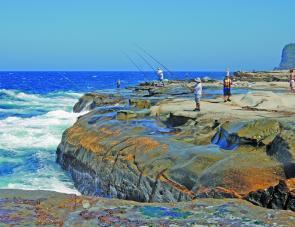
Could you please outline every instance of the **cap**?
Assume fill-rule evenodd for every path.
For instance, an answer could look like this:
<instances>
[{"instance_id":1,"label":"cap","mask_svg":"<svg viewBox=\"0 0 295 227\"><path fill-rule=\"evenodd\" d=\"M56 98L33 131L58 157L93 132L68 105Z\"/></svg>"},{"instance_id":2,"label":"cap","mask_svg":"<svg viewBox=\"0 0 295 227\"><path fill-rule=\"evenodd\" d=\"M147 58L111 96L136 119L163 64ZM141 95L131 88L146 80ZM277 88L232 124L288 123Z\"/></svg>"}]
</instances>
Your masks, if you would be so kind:
<instances>
[{"instance_id":1,"label":"cap","mask_svg":"<svg viewBox=\"0 0 295 227\"><path fill-rule=\"evenodd\" d=\"M194 81L200 83L201 81L202 80L198 77L199 78L195 78Z\"/></svg>"}]
</instances>

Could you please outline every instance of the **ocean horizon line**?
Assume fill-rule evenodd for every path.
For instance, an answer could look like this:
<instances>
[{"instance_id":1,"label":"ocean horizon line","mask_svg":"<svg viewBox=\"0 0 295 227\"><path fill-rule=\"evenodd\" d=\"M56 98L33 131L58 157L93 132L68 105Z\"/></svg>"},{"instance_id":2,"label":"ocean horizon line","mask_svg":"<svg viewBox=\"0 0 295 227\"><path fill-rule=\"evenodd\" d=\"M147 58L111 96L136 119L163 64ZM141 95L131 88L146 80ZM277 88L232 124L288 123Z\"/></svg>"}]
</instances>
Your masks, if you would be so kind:
<instances>
[{"instance_id":1,"label":"ocean horizon line","mask_svg":"<svg viewBox=\"0 0 295 227\"><path fill-rule=\"evenodd\" d=\"M15 72L128 72L141 73L139 72L141 71L132 70L0 70L0 73ZM223 72L226 70L169 70L171 72ZM152 73L155 71L149 70L146 71L142 71L141 72ZM238 70L231 70L234 71L240 71ZM167 71L169 71L168 70L164 70Z\"/></svg>"}]
</instances>

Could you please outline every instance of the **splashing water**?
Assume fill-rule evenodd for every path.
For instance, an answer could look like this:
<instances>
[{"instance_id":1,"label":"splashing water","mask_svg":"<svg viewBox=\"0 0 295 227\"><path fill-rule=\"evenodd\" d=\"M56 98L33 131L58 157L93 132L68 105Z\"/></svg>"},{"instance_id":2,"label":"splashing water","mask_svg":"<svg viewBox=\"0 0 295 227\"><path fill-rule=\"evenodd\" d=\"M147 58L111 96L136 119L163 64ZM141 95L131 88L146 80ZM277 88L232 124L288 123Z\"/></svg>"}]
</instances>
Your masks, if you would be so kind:
<instances>
[{"instance_id":1,"label":"splashing water","mask_svg":"<svg viewBox=\"0 0 295 227\"><path fill-rule=\"evenodd\" d=\"M73 106L80 94L60 92L43 95L28 94L21 92L2 89L0 93L1 100L0 111L0 188L11 188L37 190L50 190L68 193L78 193L71 180L67 175L55 162L55 150L61 140L62 132L76 121L78 114L74 114L71 110Z\"/></svg>"}]
</instances>

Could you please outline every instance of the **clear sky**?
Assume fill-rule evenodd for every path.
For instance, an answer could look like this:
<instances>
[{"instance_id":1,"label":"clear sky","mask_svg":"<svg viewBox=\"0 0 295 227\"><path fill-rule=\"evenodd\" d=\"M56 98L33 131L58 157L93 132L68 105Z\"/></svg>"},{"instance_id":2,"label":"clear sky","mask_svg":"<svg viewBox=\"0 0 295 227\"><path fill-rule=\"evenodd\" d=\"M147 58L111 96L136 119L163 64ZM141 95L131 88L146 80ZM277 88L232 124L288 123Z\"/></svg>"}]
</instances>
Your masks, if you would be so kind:
<instances>
[{"instance_id":1,"label":"clear sky","mask_svg":"<svg viewBox=\"0 0 295 227\"><path fill-rule=\"evenodd\" d=\"M137 70L120 51L126 51L139 65L148 69L145 64L134 52L135 48L134 43L138 43L151 53L169 68L173 70L224 70L228 65L234 70L271 69L279 64L281 52L284 45L295 41L294 14L295 0L156 0L40 0L0 0L0 70Z\"/></svg>"}]
</instances>

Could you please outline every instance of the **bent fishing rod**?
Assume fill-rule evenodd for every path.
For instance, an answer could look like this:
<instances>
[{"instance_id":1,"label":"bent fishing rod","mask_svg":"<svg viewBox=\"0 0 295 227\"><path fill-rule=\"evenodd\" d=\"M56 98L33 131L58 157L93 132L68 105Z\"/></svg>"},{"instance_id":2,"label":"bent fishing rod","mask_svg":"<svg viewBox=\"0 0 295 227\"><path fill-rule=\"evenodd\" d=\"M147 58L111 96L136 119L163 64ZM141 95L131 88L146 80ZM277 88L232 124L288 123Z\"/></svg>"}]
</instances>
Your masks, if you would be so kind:
<instances>
[{"instance_id":1,"label":"bent fishing rod","mask_svg":"<svg viewBox=\"0 0 295 227\"><path fill-rule=\"evenodd\" d=\"M152 59L161 66L172 76L174 75L167 67L154 57L147 51L143 48L137 44L135 43L134 45L140 50Z\"/></svg>"},{"instance_id":2,"label":"bent fishing rod","mask_svg":"<svg viewBox=\"0 0 295 227\"><path fill-rule=\"evenodd\" d=\"M146 77L147 75L146 74L135 62L126 52L121 51L122 54L136 67L138 71Z\"/></svg>"},{"instance_id":3,"label":"bent fishing rod","mask_svg":"<svg viewBox=\"0 0 295 227\"><path fill-rule=\"evenodd\" d=\"M157 71L151 63L149 63L149 61L142 55L138 52L136 51L135 53L150 67L154 72L158 72Z\"/></svg>"}]
</instances>

